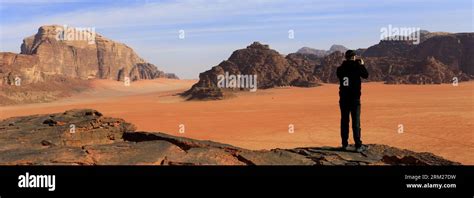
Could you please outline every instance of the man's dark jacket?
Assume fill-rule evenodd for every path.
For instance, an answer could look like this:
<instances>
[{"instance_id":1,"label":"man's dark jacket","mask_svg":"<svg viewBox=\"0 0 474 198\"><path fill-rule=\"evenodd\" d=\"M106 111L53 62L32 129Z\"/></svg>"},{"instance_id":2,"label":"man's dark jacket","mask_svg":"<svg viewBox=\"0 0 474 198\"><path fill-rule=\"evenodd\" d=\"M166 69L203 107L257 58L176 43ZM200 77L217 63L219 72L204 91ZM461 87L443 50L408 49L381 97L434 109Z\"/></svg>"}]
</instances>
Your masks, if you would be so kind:
<instances>
[{"instance_id":1,"label":"man's dark jacket","mask_svg":"<svg viewBox=\"0 0 474 198\"><path fill-rule=\"evenodd\" d=\"M360 64L358 61L350 60L345 60L342 65L337 68L337 76L340 82L339 93L341 100L359 100L361 95L361 77L365 79L369 78L367 70L364 65Z\"/></svg>"}]
</instances>

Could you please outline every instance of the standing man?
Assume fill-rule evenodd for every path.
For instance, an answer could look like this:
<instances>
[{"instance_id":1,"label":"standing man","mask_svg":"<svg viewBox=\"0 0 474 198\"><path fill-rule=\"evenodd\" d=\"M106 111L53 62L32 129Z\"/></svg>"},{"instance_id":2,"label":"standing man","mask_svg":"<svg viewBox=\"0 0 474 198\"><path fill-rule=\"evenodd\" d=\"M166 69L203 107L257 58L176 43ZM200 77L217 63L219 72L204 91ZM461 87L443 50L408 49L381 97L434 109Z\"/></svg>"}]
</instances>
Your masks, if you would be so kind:
<instances>
[{"instance_id":1,"label":"standing man","mask_svg":"<svg viewBox=\"0 0 474 198\"><path fill-rule=\"evenodd\" d=\"M342 149L346 150L348 145L349 129L349 115L351 115L352 121L353 138L355 143L356 151L358 152L362 152L368 148L362 144L361 137L360 119L361 105L360 101L361 91L361 78L368 79L368 72L364 65L364 61L361 59L356 59L356 53L352 50L347 50L345 54L345 61L337 69L337 76L340 82L339 93L340 98L339 102L341 114L341 125L340 125L342 144Z\"/></svg>"}]
</instances>

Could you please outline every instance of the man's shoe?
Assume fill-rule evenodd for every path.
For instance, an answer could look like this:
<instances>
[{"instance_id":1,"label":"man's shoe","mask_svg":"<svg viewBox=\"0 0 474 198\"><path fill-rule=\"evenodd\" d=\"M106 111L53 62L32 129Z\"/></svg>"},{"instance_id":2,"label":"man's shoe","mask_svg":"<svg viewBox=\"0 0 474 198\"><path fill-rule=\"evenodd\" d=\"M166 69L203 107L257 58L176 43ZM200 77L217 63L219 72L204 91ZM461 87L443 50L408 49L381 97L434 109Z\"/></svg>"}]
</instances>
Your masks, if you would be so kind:
<instances>
[{"instance_id":1,"label":"man's shoe","mask_svg":"<svg viewBox=\"0 0 474 198\"><path fill-rule=\"evenodd\" d=\"M343 151L347 151L347 147L349 146L346 145L344 145L340 147L340 150Z\"/></svg>"},{"instance_id":2,"label":"man's shoe","mask_svg":"<svg viewBox=\"0 0 474 198\"><path fill-rule=\"evenodd\" d=\"M360 153L365 151L369 148L365 145L361 145L361 146L356 147L356 152L359 152Z\"/></svg>"}]
</instances>

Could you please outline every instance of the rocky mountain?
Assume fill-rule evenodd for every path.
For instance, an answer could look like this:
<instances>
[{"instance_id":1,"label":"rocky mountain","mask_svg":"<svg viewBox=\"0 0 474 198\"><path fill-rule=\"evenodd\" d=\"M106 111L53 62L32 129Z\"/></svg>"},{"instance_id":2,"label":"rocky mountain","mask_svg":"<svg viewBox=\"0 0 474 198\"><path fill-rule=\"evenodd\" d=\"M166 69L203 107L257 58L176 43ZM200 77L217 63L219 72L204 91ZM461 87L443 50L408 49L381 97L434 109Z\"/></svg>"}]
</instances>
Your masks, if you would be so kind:
<instances>
[{"instance_id":1,"label":"rocky mountain","mask_svg":"<svg viewBox=\"0 0 474 198\"><path fill-rule=\"evenodd\" d=\"M327 51L327 50L316 49L308 47L303 47L299 49L296 53L301 54L309 54L314 55L318 57L322 57L326 56L328 52Z\"/></svg>"},{"instance_id":2,"label":"rocky mountain","mask_svg":"<svg viewBox=\"0 0 474 198\"><path fill-rule=\"evenodd\" d=\"M336 45L332 45L329 50L321 50L308 47L304 47L298 50L296 53L301 54L310 54L314 55L318 57L323 57L328 55L334 52L341 52L343 53L349 49L347 48L342 45L338 45L334 44Z\"/></svg>"},{"instance_id":3,"label":"rocky mountain","mask_svg":"<svg viewBox=\"0 0 474 198\"><path fill-rule=\"evenodd\" d=\"M396 41L386 40L382 40L377 44L372 46L366 49L362 55L364 57L406 57L408 54L415 46L412 41Z\"/></svg>"},{"instance_id":4,"label":"rocky mountain","mask_svg":"<svg viewBox=\"0 0 474 198\"><path fill-rule=\"evenodd\" d=\"M47 81L50 76L58 75L72 78L85 79L102 79L123 80L126 76L132 80L149 79L167 77L175 77L175 75L167 74L159 70L153 65L148 63L136 54L131 48L124 44L116 42L106 38L99 34L89 30L82 30L70 27L54 25L40 27L35 35L25 38L22 45L20 54L0 52L0 85L4 85L11 84L12 78L19 77L24 85L25 84Z\"/></svg>"},{"instance_id":5,"label":"rocky mountain","mask_svg":"<svg viewBox=\"0 0 474 198\"><path fill-rule=\"evenodd\" d=\"M454 72L462 72L468 75L474 75L474 33L460 33L452 34L438 33L418 45L412 50L409 53L412 58L419 60L423 60L432 57L437 60L446 65L451 70Z\"/></svg>"},{"instance_id":6,"label":"rocky mountain","mask_svg":"<svg viewBox=\"0 0 474 198\"><path fill-rule=\"evenodd\" d=\"M329 52L328 50L329 54L333 53L334 52L341 52L343 53L347 51L349 49L342 45L338 45L334 44L336 45L332 45L329 50Z\"/></svg>"},{"instance_id":7,"label":"rocky mountain","mask_svg":"<svg viewBox=\"0 0 474 198\"><path fill-rule=\"evenodd\" d=\"M420 31L420 44L416 45L411 41L400 41L382 40L377 44L365 49L359 49L355 52L364 58L369 74L369 81L384 81L390 84L429 84L452 83L455 76L459 81L466 81L473 78L474 62L474 58L470 54L474 53L473 49L474 43L474 33L454 33ZM344 58L338 55L326 55L330 57L324 57L319 59L333 59L332 64L323 64L327 66L317 67L313 74L326 83L334 83L338 80L334 78L327 78L327 72L333 72L328 76L335 76L333 68L339 66Z\"/></svg>"},{"instance_id":8,"label":"rocky mountain","mask_svg":"<svg viewBox=\"0 0 474 198\"><path fill-rule=\"evenodd\" d=\"M470 54L474 54L474 33L457 33L453 34L441 32L435 33L425 31L421 33L421 43L415 46L412 42L402 41L382 41L378 44L371 47L364 51L362 55L366 60L368 67L372 68L375 74L387 83L394 84L428 84L451 83L455 77L460 81L466 81L474 77L474 58ZM370 79L373 80L381 80L379 79Z\"/></svg>"},{"instance_id":9,"label":"rocky mountain","mask_svg":"<svg viewBox=\"0 0 474 198\"><path fill-rule=\"evenodd\" d=\"M169 135L157 132L136 132L134 125L126 122L122 119L106 117L97 111L89 109L78 109L55 114L27 116L10 118L0 121L0 164L5 165L461 165L430 153L420 153L384 145L370 144L368 150L361 153L350 151L343 151L329 147L316 147L285 149L259 150L250 150L211 141L197 140Z\"/></svg>"},{"instance_id":10,"label":"rocky mountain","mask_svg":"<svg viewBox=\"0 0 474 198\"><path fill-rule=\"evenodd\" d=\"M452 83L455 78L459 82L474 79L474 48L474 33L431 33L423 30L420 34L421 44L415 45L410 41L383 41L366 49L359 49L355 52L364 58L369 74L369 81L382 81L388 84L429 84ZM316 86L321 82L326 83L337 83L336 69L344 60L345 47L334 45L330 50L325 52L305 47L294 53L288 55L284 57L276 51L271 49L266 45L256 42L244 49L236 50L229 59L207 71L200 74L200 80L189 90L183 94L190 99L221 99L239 89L222 89L217 86L217 76L226 72L233 74L256 74L258 78L258 87L263 89L281 86L299 86L303 87Z\"/></svg>"},{"instance_id":11,"label":"rocky mountain","mask_svg":"<svg viewBox=\"0 0 474 198\"><path fill-rule=\"evenodd\" d=\"M227 73L231 75L257 75L256 86L259 88L269 88L281 86L318 86L318 80L312 74L312 67L310 63L305 62L304 58L297 60L289 60L278 52L272 49L267 45L260 44L259 42L255 42L243 49L237 50L233 52L229 59L224 61L207 71L200 74L200 80L189 90L182 94L190 99L219 99L225 97L224 91L229 90L244 90L249 88L218 87L218 76ZM297 65L294 61L304 64Z\"/></svg>"}]
</instances>

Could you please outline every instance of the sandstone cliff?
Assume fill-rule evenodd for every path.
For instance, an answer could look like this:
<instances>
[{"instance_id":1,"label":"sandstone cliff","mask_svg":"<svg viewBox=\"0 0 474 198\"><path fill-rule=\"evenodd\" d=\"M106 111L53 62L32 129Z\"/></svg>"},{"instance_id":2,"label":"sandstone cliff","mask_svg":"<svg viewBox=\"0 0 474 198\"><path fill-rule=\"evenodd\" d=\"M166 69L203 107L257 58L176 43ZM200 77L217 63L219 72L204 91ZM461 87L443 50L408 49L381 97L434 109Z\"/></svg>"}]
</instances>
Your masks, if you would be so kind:
<instances>
[{"instance_id":1,"label":"sandstone cliff","mask_svg":"<svg viewBox=\"0 0 474 198\"><path fill-rule=\"evenodd\" d=\"M149 79L165 77L173 77L173 75L168 75L163 72L158 70L155 66L147 62L140 57L127 45L110 40L90 30L81 30L69 27L54 25L49 26L43 26L38 29L38 33L32 36L25 38L21 47L21 54L7 53L0 53L0 85L10 84L12 76L21 78L23 84L42 82L46 80L48 76L60 75L73 78L86 79L102 79L123 80L126 76L132 80ZM57 36L63 34L72 38L66 39ZM88 36L80 36L85 34Z\"/></svg>"}]
</instances>

